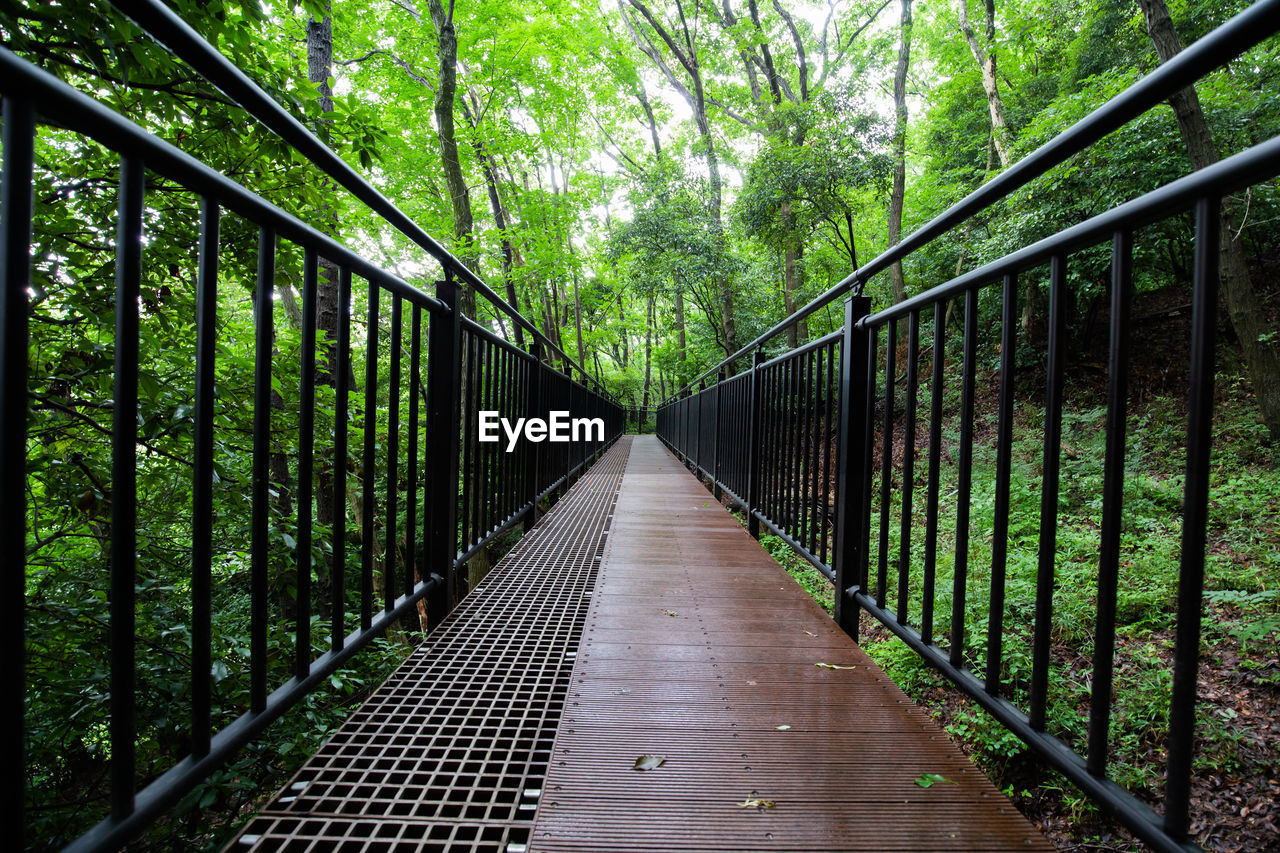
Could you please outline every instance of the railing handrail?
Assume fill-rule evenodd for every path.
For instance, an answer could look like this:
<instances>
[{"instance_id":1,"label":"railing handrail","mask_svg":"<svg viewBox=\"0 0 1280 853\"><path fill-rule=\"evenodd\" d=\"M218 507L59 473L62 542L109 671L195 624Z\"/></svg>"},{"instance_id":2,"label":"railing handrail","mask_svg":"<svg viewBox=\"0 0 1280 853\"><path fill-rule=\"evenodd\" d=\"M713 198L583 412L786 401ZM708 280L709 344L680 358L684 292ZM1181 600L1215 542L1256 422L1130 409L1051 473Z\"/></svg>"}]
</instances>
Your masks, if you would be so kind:
<instances>
[{"instance_id":1,"label":"railing handrail","mask_svg":"<svg viewBox=\"0 0 1280 853\"><path fill-rule=\"evenodd\" d=\"M604 386L489 286L480 277L356 171L174 12L158 0L111 0L112 4L179 59L185 62L318 168L413 242L429 253L449 271L472 287L545 346L559 354L566 364L579 371L586 380L603 392Z\"/></svg>"},{"instance_id":2,"label":"railing handrail","mask_svg":"<svg viewBox=\"0 0 1280 853\"><path fill-rule=\"evenodd\" d=\"M448 311L443 303L392 273L372 263L354 251L220 173L173 145L146 132L113 110L47 72L30 64L5 47L0 46L0 70L8 80L21 81L26 87L25 96L40 103L39 113L56 119L68 129L97 141L117 152L133 154L146 160L148 167L218 199L219 203L251 220L271 222L279 235L300 243L318 244L333 261L370 280L376 281L392 292L433 311Z\"/></svg>"},{"instance_id":3,"label":"railing handrail","mask_svg":"<svg viewBox=\"0 0 1280 853\"><path fill-rule=\"evenodd\" d=\"M859 321L859 327L878 326L891 319L903 317L946 298L957 296L971 288L996 279L1008 271L1022 270L1048 260L1055 254L1097 243L1119 229L1134 230L1146 224L1167 218L1166 209L1189 209L1198 198L1208 195L1226 195L1256 182L1256 172L1271 165L1280 166L1280 135L1201 169L999 258L873 314L868 314Z\"/></svg>"},{"instance_id":4,"label":"railing handrail","mask_svg":"<svg viewBox=\"0 0 1280 853\"><path fill-rule=\"evenodd\" d=\"M712 367L693 378L664 401L669 402L707 376L713 375L731 362L747 354L845 294L861 292L861 287L872 277L948 231L996 203L1197 80L1273 35L1280 26L1280 0L1258 0L1137 82L975 190L888 249Z\"/></svg>"}]
</instances>

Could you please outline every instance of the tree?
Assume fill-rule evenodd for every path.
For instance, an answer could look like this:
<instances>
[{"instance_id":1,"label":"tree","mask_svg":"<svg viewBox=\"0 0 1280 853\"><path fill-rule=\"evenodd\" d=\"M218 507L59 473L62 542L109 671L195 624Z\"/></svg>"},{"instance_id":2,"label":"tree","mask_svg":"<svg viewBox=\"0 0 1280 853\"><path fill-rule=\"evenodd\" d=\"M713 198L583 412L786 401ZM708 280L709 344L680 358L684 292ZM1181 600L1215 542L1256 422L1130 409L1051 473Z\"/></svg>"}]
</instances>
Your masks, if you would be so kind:
<instances>
[{"instance_id":1,"label":"tree","mask_svg":"<svg viewBox=\"0 0 1280 853\"><path fill-rule=\"evenodd\" d=\"M901 0L900 43L894 81L895 119L893 141L893 185L890 200L888 227L888 242L891 247L901 240L902 219L906 182L906 159L905 145L908 116L906 102L906 83L910 60L912 16L911 0ZM895 302L903 301L907 296L901 261L895 261L890 268L889 274L892 294Z\"/></svg>"},{"instance_id":2,"label":"tree","mask_svg":"<svg viewBox=\"0 0 1280 853\"><path fill-rule=\"evenodd\" d=\"M1240 238L1243 228L1237 221L1230 200L1223 199L1220 210L1221 224L1219 231L1219 272L1221 295L1242 350L1263 418L1273 440L1280 441L1280 353L1275 342L1276 333L1269 325L1250 278ZM1193 169L1199 170L1219 161L1218 149L1204 116L1195 87L1190 85L1169 98ZM1161 62L1167 62L1183 50L1181 41L1174 27L1164 0L1139 0L1146 20L1149 35Z\"/></svg>"},{"instance_id":3,"label":"tree","mask_svg":"<svg viewBox=\"0 0 1280 853\"><path fill-rule=\"evenodd\" d=\"M661 22L642 0L628 0L677 61L689 79L688 85L672 70L659 49L638 22L632 20L624 4L619 0L619 9L638 48L650 58L690 106L701 142L701 153L707 163L709 179L707 202L716 254L723 255L725 243L722 215L722 185L719 160L708 114L708 100L698 51L682 3L676 0L676 8L680 37L674 37L671 30ZM736 323L732 282L723 270L717 277L720 328L717 337L727 357L737 351Z\"/></svg>"}]
</instances>

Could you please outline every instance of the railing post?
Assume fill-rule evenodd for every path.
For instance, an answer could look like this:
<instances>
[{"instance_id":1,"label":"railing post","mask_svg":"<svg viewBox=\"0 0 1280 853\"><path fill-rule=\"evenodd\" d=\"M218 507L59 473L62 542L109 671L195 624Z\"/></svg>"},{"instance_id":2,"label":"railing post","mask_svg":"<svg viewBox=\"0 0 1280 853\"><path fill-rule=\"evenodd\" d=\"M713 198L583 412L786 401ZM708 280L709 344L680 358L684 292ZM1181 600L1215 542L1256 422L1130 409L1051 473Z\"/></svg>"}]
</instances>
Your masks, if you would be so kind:
<instances>
[{"instance_id":1,"label":"railing post","mask_svg":"<svg viewBox=\"0 0 1280 853\"><path fill-rule=\"evenodd\" d=\"M537 520L537 506L540 484L538 477L541 442L524 441L525 461L526 499L530 506L522 521L523 530L527 532ZM529 367L529 379L526 390L525 413L528 418L539 417L540 394L542 367L542 350L540 342L534 340L530 342L529 351L533 359Z\"/></svg>"},{"instance_id":2,"label":"railing post","mask_svg":"<svg viewBox=\"0 0 1280 853\"><path fill-rule=\"evenodd\" d=\"M871 311L870 297L854 296L846 304L844 335L841 358L840 403L837 466L836 525L834 547L835 592L834 615L843 630L856 641L859 633L859 607L852 593L862 592L859 568L861 561L858 550L862 541L858 528L863 516L863 448L868 439L864 411L867 395L868 331L857 328L856 323Z\"/></svg>"},{"instance_id":3,"label":"railing post","mask_svg":"<svg viewBox=\"0 0 1280 853\"><path fill-rule=\"evenodd\" d=\"M424 562L428 572L439 577L443 583L429 596L428 610L429 624L434 627L452 609L456 593L455 566L457 555L457 528L460 426L461 315L458 304L458 286L447 272L447 280L436 283L436 297L449 308L449 313L432 312L429 325L428 396L427 418L428 478L426 516L430 521L429 538L424 544L426 554Z\"/></svg>"},{"instance_id":4,"label":"railing post","mask_svg":"<svg viewBox=\"0 0 1280 853\"><path fill-rule=\"evenodd\" d=\"M691 441L692 445L692 459L695 476L699 476L699 471L703 467L703 430L704 408L706 400L704 393L706 389L705 380L700 380L696 391L692 391L691 405L696 411L696 419L692 429Z\"/></svg>"},{"instance_id":5,"label":"railing post","mask_svg":"<svg viewBox=\"0 0 1280 853\"><path fill-rule=\"evenodd\" d=\"M0 510L13 528L0 547L0 564L5 565L4 602L5 659L0 672L9 688L0 717L6 732L0 765L4 767L0 791L5 796L7 825L21 837L24 825L25 780L25 683L26 521L29 517L26 490L26 460L28 412L30 251L33 195L32 188L36 115L32 101L6 96L2 109L3 158L0 181L0 418Z\"/></svg>"},{"instance_id":6,"label":"railing post","mask_svg":"<svg viewBox=\"0 0 1280 853\"><path fill-rule=\"evenodd\" d=\"M760 466L759 441L762 408L760 367L764 361L763 349L757 348L754 353L751 367L748 442L748 481L746 497L747 523L748 531L753 538L760 539L760 523L754 513L759 501L759 470Z\"/></svg>"},{"instance_id":7,"label":"railing post","mask_svg":"<svg viewBox=\"0 0 1280 853\"><path fill-rule=\"evenodd\" d=\"M713 451L712 476L714 496L718 502L722 497L721 472L720 432L722 423L721 392L722 385L725 380L725 372L722 368L718 373L716 378L714 404Z\"/></svg>"},{"instance_id":8,"label":"railing post","mask_svg":"<svg viewBox=\"0 0 1280 853\"><path fill-rule=\"evenodd\" d=\"M564 496L570 488L571 482L570 476L574 466L572 445L564 445L564 476L560 496ZM566 410L572 411L573 391L573 368L567 365L564 373L565 381L564 405Z\"/></svg>"}]
</instances>

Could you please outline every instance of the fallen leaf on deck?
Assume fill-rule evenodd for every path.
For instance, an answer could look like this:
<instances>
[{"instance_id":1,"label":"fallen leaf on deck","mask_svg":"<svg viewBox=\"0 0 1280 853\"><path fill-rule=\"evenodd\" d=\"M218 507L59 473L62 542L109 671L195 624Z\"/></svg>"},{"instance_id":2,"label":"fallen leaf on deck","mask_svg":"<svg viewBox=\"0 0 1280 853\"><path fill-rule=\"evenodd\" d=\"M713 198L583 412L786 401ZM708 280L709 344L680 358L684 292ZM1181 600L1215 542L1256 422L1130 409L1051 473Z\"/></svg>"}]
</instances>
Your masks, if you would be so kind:
<instances>
[{"instance_id":1,"label":"fallen leaf on deck","mask_svg":"<svg viewBox=\"0 0 1280 853\"><path fill-rule=\"evenodd\" d=\"M674 617L679 616L678 612L671 610L664 610L664 613L669 616Z\"/></svg>"},{"instance_id":2,"label":"fallen leaf on deck","mask_svg":"<svg viewBox=\"0 0 1280 853\"><path fill-rule=\"evenodd\" d=\"M927 773L914 780L915 784L922 788L928 788L936 783L945 782L955 784L955 782L940 774L932 773Z\"/></svg>"},{"instance_id":3,"label":"fallen leaf on deck","mask_svg":"<svg viewBox=\"0 0 1280 853\"><path fill-rule=\"evenodd\" d=\"M786 731L791 729L791 726L786 724L775 726L775 729L781 731Z\"/></svg>"},{"instance_id":4,"label":"fallen leaf on deck","mask_svg":"<svg viewBox=\"0 0 1280 853\"><path fill-rule=\"evenodd\" d=\"M755 808L761 810L774 808L775 805L774 801L752 798L737 804L742 808Z\"/></svg>"},{"instance_id":5,"label":"fallen leaf on deck","mask_svg":"<svg viewBox=\"0 0 1280 853\"><path fill-rule=\"evenodd\" d=\"M636 771L645 771L655 769L661 766L665 763L665 757L650 754L646 754L637 758L633 767Z\"/></svg>"},{"instance_id":6,"label":"fallen leaf on deck","mask_svg":"<svg viewBox=\"0 0 1280 853\"><path fill-rule=\"evenodd\" d=\"M823 662L820 662L813 664L818 667L836 670L850 670L857 668L854 666L843 666L830 664Z\"/></svg>"}]
</instances>

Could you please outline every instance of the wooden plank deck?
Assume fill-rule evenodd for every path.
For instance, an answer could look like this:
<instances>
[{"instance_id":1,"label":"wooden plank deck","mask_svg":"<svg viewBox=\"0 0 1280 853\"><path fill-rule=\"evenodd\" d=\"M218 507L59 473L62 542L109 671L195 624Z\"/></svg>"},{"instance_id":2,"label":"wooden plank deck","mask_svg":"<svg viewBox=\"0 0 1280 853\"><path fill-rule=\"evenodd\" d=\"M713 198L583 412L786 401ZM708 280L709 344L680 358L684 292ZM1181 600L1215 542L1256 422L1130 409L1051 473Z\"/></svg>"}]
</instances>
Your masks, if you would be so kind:
<instances>
[{"instance_id":1,"label":"wooden plank deck","mask_svg":"<svg viewBox=\"0 0 1280 853\"><path fill-rule=\"evenodd\" d=\"M529 845L529 851L712 850L1041 851L1053 849L924 713L895 686L652 435L634 438ZM661 756L665 763L647 772L633 769L640 755ZM949 779L924 789L913 781L929 772Z\"/></svg>"}]
</instances>

